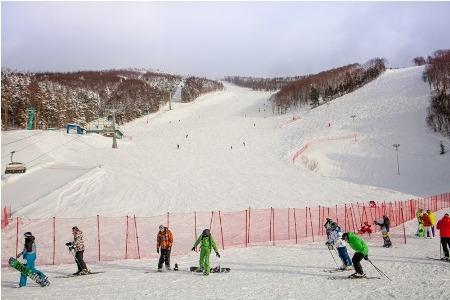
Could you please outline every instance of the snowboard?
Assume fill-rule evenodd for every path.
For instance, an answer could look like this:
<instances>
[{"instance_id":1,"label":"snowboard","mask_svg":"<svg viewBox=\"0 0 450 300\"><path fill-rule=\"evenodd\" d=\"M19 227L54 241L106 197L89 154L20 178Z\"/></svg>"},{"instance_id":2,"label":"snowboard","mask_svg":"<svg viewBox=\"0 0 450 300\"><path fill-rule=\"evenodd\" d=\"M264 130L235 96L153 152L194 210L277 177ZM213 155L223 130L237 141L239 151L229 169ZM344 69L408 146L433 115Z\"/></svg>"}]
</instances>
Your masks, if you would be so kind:
<instances>
[{"instance_id":1,"label":"snowboard","mask_svg":"<svg viewBox=\"0 0 450 300\"><path fill-rule=\"evenodd\" d=\"M55 278L63 278L80 277L90 275L98 274L103 273L105 273L105 271L98 271L94 272L91 272L87 274L79 275L72 275L74 274L67 275L55 276Z\"/></svg>"},{"instance_id":2,"label":"snowboard","mask_svg":"<svg viewBox=\"0 0 450 300\"><path fill-rule=\"evenodd\" d=\"M384 243L383 247L384 247L388 248L392 246L392 241L391 243L390 237L388 232L383 232L382 235Z\"/></svg>"},{"instance_id":3,"label":"snowboard","mask_svg":"<svg viewBox=\"0 0 450 300\"><path fill-rule=\"evenodd\" d=\"M418 234L419 238L424 238L425 236L425 229L422 223L420 223L419 226Z\"/></svg>"},{"instance_id":4,"label":"snowboard","mask_svg":"<svg viewBox=\"0 0 450 300\"><path fill-rule=\"evenodd\" d=\"M231 269L229 268L221 268L219 265L218 267L210 268L210 273L226 273L230 272ZM197 266L191 266L190 268L190 272L203 272L201 268Z\"/></svg>"},{"instance_id":5,"label":"snowboard","mask_svg":"<svg viewBox=\"0 0 450 300\"><path fill-rule=\"evenodd\" d=\"M367 280L376 279L381 279L381 277L372 277L368 276L364 277L356 278L345 276L332 276L327 278L330 280L360 280L369 279Z\"/></svg>"},{"instance_id":6,"label":"snowboard","mask_svg":"<svg viewBox=\"0 0 450 300\"><path fill-rule=\"evenodd\" d=\"M16 259L10 256L9 261L9 265L20 272L25 275L38 284L42 287L49 286L50 282L48 281L48 277L43 273L39 271L34 272L26 267L26 266Z\"/></svg>"}]
</instances>

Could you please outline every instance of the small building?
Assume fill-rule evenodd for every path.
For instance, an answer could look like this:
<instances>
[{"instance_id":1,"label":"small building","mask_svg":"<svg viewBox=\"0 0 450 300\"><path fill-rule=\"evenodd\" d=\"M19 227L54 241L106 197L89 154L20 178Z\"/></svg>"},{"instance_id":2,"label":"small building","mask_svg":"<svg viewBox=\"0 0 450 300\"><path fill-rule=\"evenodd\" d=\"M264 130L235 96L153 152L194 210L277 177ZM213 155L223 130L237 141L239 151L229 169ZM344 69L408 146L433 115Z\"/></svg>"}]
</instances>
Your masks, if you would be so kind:
<instances>
[{"instance_id":1,"label":"small building","mask_svg":"<svg viewBox=\"0 0 450 300\"><path fill-rule=\"evenodd\" d=\"M72 123L68 123L66 128L67 130L67 134L84 134L86 133L86 129L77 124Z\"/></svg>"}]
</instances>

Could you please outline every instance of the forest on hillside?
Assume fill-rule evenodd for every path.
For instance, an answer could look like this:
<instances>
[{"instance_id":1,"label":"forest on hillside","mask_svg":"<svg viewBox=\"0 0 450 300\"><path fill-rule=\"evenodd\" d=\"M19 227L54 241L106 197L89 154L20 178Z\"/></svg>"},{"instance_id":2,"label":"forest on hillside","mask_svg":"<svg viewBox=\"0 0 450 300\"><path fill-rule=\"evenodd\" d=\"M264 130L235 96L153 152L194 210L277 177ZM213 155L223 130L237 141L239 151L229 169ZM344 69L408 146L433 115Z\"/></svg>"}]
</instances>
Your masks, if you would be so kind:
<instances>
[{"instance_id":1,"label":"forest on hillside","mask_svg":"<svg viewBox=\"0 0 450 300\"><path fill-rule=\"evenodd\" d=\"M182 80L182 76L147 71L127 70L86 71L64 73L56 73L48 72L44 73L16 72L8 70L1 70L1 103L2 129L15 128L26 128L27 120L27 109L32 108L36 110L35 129L62 128L68 123L76 123L83 125L102 117L107 117L109 113L108 107L121 107L120 118L123 122L130 121L145 114L158 111L162 105L166 104ZM191 101L203 93L211 91L212 86L220 86L220 83L201 78L192 77L185 81L183 86L186 102Z\"/></svg>"},{"instance_id":2,"label":"forest on hillside","mask_svg":"<svg viewBox=\"0 0 450 300\"><path fill-rule=\"evenodd\" d=\"M434 131L439 132L448 137L450 137L450 49L440 50L434 52L433 56L428 56L424 73L424 80L428 82L432 91L431 101L430 106L427 110L427 123ZM419 59L420 63L425 59Z\"/></svg>"},{"instance_id":3,"label":"forest on hillside","mask_svg":"<svg viewBox=\"0 0 450 300\"><path fill-rule=\"evenodd\" d=\"M379 76L385 69L385 60L381 58L374 58L363 64L356 63L324 71L316 74L308 75L299 80L293 81L285 85L275 94L271 98L273 112L280 114L287 113L291 108L295 108L308 104L314 107L351 92L361 87Z\"/></svg>"}]
</instances>

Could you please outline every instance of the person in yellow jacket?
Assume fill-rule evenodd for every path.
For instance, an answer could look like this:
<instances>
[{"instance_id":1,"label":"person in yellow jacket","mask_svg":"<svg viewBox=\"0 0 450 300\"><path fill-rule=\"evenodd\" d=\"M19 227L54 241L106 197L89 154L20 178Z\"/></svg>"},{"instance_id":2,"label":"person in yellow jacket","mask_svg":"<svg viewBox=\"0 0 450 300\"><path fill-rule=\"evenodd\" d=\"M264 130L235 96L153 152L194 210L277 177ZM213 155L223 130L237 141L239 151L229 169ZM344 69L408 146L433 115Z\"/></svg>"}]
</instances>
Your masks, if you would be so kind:
<instances>
[{"instance_id":1,"label":"person in yellow jacket","mask_svg":"<svg viewBox=\"0 0 450 300\"><path fill-rule=\"evenodd\" d=\"M427 213L431 222L431 226L432 236L434 239L435 235L435 227L437 219L436 214L429 210L427 210Z\"/></svg>"}]
</instances>

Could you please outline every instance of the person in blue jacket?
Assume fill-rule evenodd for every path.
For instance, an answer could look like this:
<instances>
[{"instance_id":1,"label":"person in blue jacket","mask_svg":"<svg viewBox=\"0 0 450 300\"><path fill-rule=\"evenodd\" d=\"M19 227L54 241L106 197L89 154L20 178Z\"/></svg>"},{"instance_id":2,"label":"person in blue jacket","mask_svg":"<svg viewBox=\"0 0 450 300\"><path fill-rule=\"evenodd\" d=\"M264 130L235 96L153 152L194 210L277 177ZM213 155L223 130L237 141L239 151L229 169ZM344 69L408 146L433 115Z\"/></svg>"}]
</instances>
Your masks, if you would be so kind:
<instances>
[{"instance_id":1,"label":"person in blue jacket","mask_svg":"<svg viewBox=\"0 0 450 300\"><path fill-rule=\"evenodd\" d=\"M36 251L35 238L32 234L31 232L28 232L24 233L25 242L24 244L24 248L22 252L18 254L16 258L19 258L21 255L26 261L26 267L36 273L41 274L41 272L35 269ZM27 280L27 276L21 273L20 280L18 287L20 288L26 286Z\"/></svg>"}]
</instances>

